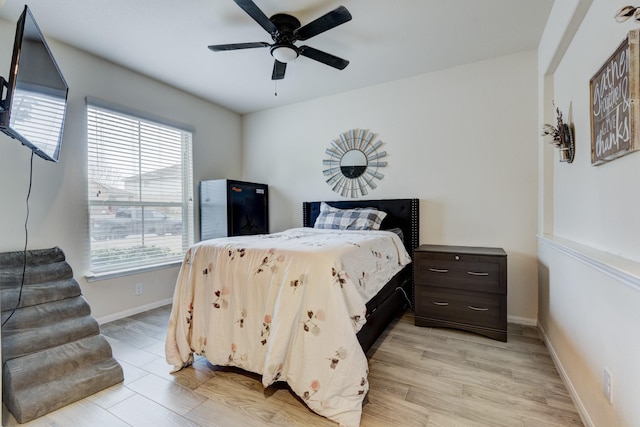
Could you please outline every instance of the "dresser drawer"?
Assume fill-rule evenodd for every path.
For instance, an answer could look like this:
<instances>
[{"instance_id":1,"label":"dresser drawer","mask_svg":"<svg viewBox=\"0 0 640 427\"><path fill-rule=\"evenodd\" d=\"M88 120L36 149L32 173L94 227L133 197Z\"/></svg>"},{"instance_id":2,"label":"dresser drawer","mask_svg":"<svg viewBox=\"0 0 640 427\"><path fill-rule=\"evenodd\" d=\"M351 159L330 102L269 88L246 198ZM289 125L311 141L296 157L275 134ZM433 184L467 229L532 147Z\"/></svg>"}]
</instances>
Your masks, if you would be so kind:
<instances>
[{"instance_id":1,"label":"dresser drawer","mask_svg":"<svg viewBox=\"0 0 640 427\"><path fill-rule=\"evenodd\" d=\"M506 274L506 262L504 258L450 253L424 253L416 252L415 257L415 286L426 285L457 289L463 289L475 291L501 293L505 292L506 282L502 276Z\"/></svg>"},{"instance_id":2,"label":"dresser drawer","mask_svg":"<svg viewBox=\"0 0 640 427\"><path fill-rule=\"evenodd\" d=\"M457 292L420 286L415 288L416 315L422 317L436 319L443 321L489 328L500 329L505 328L506 312L506 297L498 294L489 294L470 292Z\"/></svg>"}]
</instances>

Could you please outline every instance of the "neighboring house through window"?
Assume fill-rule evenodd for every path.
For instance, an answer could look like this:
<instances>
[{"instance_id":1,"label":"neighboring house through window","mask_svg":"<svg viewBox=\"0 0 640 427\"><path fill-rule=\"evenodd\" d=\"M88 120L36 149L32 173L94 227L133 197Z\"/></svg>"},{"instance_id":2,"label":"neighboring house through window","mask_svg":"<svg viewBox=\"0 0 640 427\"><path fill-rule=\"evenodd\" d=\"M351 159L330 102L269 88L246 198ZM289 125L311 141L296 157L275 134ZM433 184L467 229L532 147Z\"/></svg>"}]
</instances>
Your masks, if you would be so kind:
<instances>
[{"instance_id":1,"label":"neighboring house through window","mask_svg":"<svg viewBox=\"0 0 640 427\"><path fill-rule=\"evenodd\" d=\"M192 131L147 118L144 114L130 112L118 107L113 107L99 100L87 99L88 157L88 193L91 260L91 270L93 274L110 273L177 262L182 260L185 251L193 240Z\"/></svg>"}]
</instances>

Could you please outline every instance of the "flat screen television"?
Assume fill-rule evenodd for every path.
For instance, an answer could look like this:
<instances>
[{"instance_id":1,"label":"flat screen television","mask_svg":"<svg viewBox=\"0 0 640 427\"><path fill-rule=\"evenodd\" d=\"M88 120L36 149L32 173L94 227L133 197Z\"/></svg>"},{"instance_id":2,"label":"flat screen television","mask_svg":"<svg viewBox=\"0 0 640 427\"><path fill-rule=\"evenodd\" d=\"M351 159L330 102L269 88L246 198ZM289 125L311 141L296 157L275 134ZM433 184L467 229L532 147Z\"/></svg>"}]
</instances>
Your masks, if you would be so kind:
<instances>
[{"instance_id":1,"label":"flat screen television","mask_svg":"<svg viewBox=\"0 0 640 427\"><path fill-rule=\"evenodd\" d=\"M33 150L35 154L49 161L58 162L67 104L68 86L29 8L26 6L17 23L11 66L8 79L0 78L0 130Z\"/></svg>"}]
</instances>

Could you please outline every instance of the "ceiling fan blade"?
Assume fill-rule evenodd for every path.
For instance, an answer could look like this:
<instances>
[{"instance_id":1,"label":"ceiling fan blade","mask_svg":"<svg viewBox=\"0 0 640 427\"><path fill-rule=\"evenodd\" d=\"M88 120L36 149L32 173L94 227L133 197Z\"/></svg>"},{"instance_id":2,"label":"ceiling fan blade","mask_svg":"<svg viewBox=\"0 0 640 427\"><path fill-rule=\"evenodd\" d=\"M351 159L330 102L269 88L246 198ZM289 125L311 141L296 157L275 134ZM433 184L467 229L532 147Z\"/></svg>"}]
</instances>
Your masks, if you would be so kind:
<instances>
[{"instance_id":1,"label":"ceiling fan blade","mask_svg":"<svg viewBox=\"0 0 640 427\"><path fill-rule=\"evenodd\" d=\"M297 40L303 41L351 20L352 16L344 6L340 6L332 11L307 24L296 30L294 34Z\"/></svg>"},{"instance_id":2,"label":"ceiling fan blade","mask_svg":"<svg viewBox=\"0 0 640 427\"><path fill-rule=\"evenodd\" d=\"M272 75L272 80L280 80L284 79L287 64L281 62L277 60L275 60Z\"/></svg>"},{"instance_id":3,"label":"ceiling fan blade","mask_svg":"<svg viewBox=\"0 0 640 427\"><path fill-rule=\"evenodd\" d=\"M309 58L320 62L340 70L343 70L349 63L349 61L327 53L308 46L301 46L299 49L299 54Z\"/></svg>"},{"instance_id":4,"label":"ceiling fan blade","mask_svg":"<svg viewBox=\"0 0 640 427\"><path fill-rule=\"evenodd\" d=\"M278 29L252 0L234 0L234 2L256 21L260 25L268 32L271 34L275 33Z\"/></svg>"},{"instance_id":5,"label":"ceiling fan blade","mask_svg":"<svg viewBox=\"0 0 640 427\"><path fill-rule=\"evenodd\" d=\"M265 42L253 42L249 43L238 43L232 44L210 45L207 47L214 52L222 51L226 51L233 50L254 48L269 47L270 45Z\"/></svg>"}]
</instances>

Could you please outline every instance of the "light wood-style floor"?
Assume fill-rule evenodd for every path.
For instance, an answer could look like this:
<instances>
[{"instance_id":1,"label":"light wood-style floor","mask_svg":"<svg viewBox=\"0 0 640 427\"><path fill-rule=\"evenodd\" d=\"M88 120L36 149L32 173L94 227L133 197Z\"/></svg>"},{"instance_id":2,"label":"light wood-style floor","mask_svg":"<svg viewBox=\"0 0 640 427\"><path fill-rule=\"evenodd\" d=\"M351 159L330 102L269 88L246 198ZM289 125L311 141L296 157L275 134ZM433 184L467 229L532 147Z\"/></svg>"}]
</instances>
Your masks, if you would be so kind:
<instances>
[{"instance_id":1,"label":"light wood-style floor","mask_svg":"<svg viewBox=\"0 0 640 427\"><path fill-rule=\"evenodd\" d=\"M582 426L581 420L535 328L509 324L508 342L504 343L460 331L414 327L412 312L407 312L395 321L370 351L370 390L363 409L362 426L496 427ZM99 427L139 426L144 427L222 426L226 427L267 426L338 426L332 422L313 413L284 386L272 386L264 390L257 376L232 369L211 366L205 359L199 357L192 367L171 375L164 359L164 339L170 310L168 306L103 325L101 330L111 343L115 356L124 368L124 382L22 426ZM20 426L5 408L3 412L3 426Z\"/></svg>"}]
</instances>

